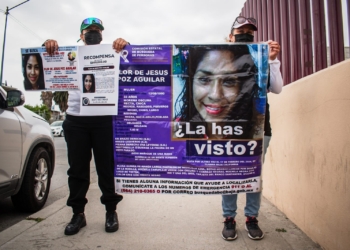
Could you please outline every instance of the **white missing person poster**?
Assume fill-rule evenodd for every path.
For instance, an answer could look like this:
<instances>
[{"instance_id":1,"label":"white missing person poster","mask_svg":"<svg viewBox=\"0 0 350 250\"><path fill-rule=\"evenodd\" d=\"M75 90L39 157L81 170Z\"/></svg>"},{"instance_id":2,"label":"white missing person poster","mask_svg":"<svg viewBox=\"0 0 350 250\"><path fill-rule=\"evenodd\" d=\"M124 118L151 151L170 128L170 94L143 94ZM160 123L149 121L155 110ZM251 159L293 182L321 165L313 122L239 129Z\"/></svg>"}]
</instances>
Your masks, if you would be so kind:
<instances>
[{"instance_id":1,"label":"white missing person poster","mask_svg":"<svg viewBox=\"0 0 350 250\"><path fill-rule=\"evenodd\" d=\"M26 91L41 91L45 90L54 91L80 91L80 115L118 115L117 105L118 101L120 53L116 53L113 49L111 44L104 44L102 45L80 46L68 46L60 47L53 55L49 55L46 51L45 47L31 48L25 48L21 49L22 61L22 69L24 80L24 87Z\"/></svg>"},{"instance_id":2,"label":"white missing person poster","mask_svg":"<svg viewBox=\"0 0 350 250\"><path fill-rule=\"evenodd\" d=\"M93 114L106 115L117 115L118 92L119 70L120 56L113 50L111 44L106 45L92 45L79 47L79 70L81 78L81 101L80 114L85 115Z\"/></svg>"}]
</instances>

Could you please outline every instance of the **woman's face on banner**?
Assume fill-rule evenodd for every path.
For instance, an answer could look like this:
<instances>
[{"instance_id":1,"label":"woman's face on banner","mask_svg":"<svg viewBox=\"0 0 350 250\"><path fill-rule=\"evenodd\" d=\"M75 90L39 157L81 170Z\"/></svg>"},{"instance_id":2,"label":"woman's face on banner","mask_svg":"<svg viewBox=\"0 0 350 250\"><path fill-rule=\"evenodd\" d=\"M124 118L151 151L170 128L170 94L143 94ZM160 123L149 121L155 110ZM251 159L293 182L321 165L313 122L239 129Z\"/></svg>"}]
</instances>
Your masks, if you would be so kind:
<instances>
[{"instance_id":1,"label":"woman's face on banner","mask_svg":"<svg viewBox=\"0 0 350 250\"><path fill-rule=\"evenodd\" d=\"M234 64L234 58L232 52L226 51L213 50L206 53L200 63L199 63L194 75L193 86L193 99L195 107L203 119L208 122L221 121L225 119L234 105L237 96L240 90L238 77L234 74L237 74L237 70Z\"/></svg>"},{"instance_id":2,"label":"woman's face on banner","mask_svg":"<svg viewBox=\"0 0 350 250\"><path fill-rule=\"evenodd\" d=\"M85 77L84 84L87 91L90 91L90 89L92 85L92 79L91 75L88 75Z\"/></svg>"},{"instance_id":3,"label":"woman's face on banner","mask_svg":"<svg viewBox=\"0 0 350 250\"><path fill-rule=\"evenodd\" d=\"M36 57L36 56L31 55L33 56L30 56L27 62L26 69L26 74L29 81L32 85L35 85L39 77L40 73L40 69L38 61Z\"/></svg>"}]
</instances>

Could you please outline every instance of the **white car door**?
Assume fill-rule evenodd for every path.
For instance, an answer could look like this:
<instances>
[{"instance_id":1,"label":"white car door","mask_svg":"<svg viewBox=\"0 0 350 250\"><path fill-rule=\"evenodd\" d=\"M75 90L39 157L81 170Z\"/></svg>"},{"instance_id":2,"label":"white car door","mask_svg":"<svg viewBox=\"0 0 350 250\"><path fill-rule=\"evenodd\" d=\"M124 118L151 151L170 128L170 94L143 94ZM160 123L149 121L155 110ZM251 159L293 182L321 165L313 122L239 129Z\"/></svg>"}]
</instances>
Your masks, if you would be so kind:
<instances>
[{"instance_id":1,"label":"white car door","mask_svg":"<svg viewBox=\"0 0 350 250\"><path fill-rule=\"evenodd\" d=\"M5 109L0 109L0 167L0 187L3 191L7 187L10 181L18 178L19 172L21 167L22 143L21 126L18 118L13 108ZM0 99L4 97L0 95Z\"/></svg>"}]
</instances>

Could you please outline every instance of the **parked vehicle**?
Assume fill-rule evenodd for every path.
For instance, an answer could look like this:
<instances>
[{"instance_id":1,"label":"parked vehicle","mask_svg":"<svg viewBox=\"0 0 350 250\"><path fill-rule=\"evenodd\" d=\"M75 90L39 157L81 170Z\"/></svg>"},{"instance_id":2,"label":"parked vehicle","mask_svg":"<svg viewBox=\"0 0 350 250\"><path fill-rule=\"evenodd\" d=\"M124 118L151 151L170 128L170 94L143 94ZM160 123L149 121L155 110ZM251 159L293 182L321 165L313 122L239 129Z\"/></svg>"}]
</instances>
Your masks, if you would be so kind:
<instances>
[{"instance_id":1,"label":"parked vehicle","mask_svg":"<svg viewBox=\"0 0 350 250\"><path fill-rule=\"evenodd\" d=\"M41 209L45 204L49 194L51 179L54 171L55 163L55 150L53 138L49 124L45 119L22 106L24 102L24 96L22 92L18 90L0 85L0 200L10 196L15 207L22 211L31 212L35 212Z\"/></svg>"},{"instance_id":2,"label":"parked vehicle","mask_svg":"<svg viewBox=\"0 0 350 250\"><path fill-rule=\"evenodd\" d=\"M55 136L59 136L63 137L64 136L64 132L62 127L63 121L56 121L52 123L51 123L50 127L51 127L52 134Z\"/></svg>"}]
</instances>

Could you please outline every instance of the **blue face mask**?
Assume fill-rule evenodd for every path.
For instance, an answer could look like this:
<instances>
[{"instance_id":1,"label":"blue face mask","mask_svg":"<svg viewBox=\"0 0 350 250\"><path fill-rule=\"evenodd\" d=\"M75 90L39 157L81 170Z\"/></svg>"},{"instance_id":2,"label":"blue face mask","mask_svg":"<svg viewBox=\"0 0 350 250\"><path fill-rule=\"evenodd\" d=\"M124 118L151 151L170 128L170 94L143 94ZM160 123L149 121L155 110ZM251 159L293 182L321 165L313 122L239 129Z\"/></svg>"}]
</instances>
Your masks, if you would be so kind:
<instances>
[{"instance_id":1,"label":"blue face mask","mask_svg":"<svg viewBox=\"0 0 350 250\"><path fill-rule=\"evenodd\" d=\"M93 45L100 44L100 43L102 40L102 35L99 31L95 30L90 30L90 31L84 34L85 42L88 45Z\"/></svg>"},{"instance_id":2,"label":"blue face mask","mask_svg":"<svg viewBox=\"0 0 350 250\"><path fill-rule=\"evenodd\" d=\"M254 40L254 36L250 34L246 33L242 34L238 34L234 35L235 37L235 42L253 42Z\"/></svg>"}]
</instances>

